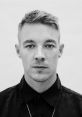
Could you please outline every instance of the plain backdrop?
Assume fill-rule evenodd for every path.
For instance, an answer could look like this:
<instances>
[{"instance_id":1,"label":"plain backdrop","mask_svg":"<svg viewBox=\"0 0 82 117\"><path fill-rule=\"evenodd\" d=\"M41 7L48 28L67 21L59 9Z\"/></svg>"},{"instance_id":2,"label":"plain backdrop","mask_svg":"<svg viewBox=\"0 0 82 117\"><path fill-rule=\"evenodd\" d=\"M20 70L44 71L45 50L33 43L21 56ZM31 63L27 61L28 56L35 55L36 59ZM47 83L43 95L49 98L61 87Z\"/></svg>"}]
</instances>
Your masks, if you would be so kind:
<instances>
[{"instance_id":1,"label":"plain backdrop","mask_svg":"<svg viewBox=\"0 0 82 117\"><path fill-rule=\"evenodd\" d=\"M0 0L0 91L1 91L18 83L19 83L24 72L23 69L21 59L19 59L16 53L15 48L15 44L18 43L17 38L18 27L18 23L21 21L25 14L26 13L32 10L33 10L37 9L46 11L50 13L51 13L59 18L59 22L61 34L61 43L64 43L65 47L64 48L63 54L61 58L59 60L57 71L59 74L62 84L67 87L73 90L82 94L82 0Z\"/></svg>"}]
</instances>

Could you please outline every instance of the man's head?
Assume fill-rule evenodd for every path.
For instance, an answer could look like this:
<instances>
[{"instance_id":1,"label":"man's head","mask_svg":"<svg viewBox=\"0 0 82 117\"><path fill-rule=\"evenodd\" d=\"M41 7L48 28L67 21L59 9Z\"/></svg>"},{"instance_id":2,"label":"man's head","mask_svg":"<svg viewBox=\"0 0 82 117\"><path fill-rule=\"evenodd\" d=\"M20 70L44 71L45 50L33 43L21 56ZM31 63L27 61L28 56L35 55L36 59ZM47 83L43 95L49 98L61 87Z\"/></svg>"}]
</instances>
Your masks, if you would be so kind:
<instances>
[{"instance_id":1,"label":"man's head","mask_svg":"<svg viewBox=\"0 0 82 117\"><path fill-rule=\"evenodd\" d=\"M58 21L56 17L50 14L42 11L36 10L25 15L25 16L22 20L19 25L18 33L19 45L16 45L16 49L19 56L22 60L22 61L27 82L35 81L36 82L44 82L48 81L50 82L55 81L56 72L58 59L61 55L63 50L64 45L62 44L60 44L60 33L59 28Z\"/></svg>"}]
</instances>

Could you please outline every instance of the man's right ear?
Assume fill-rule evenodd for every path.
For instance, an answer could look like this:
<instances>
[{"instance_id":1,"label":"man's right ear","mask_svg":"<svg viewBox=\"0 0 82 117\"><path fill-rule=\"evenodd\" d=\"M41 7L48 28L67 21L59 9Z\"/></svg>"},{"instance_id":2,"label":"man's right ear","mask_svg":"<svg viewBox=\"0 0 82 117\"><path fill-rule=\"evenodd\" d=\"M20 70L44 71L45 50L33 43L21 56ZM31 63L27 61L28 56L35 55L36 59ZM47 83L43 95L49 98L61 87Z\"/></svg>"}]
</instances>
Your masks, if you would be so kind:
<instances>
[{"instance_id":1,"label":"man's right ear","mask_svg":"<svg viewBox=\"0 0 82 117\"><path fill-rule=\"evenodd\" d=\"M19 45L15 44L15 47L17 55L21 58L20 51L20 49Z\"/></svg>"}]
</instances>

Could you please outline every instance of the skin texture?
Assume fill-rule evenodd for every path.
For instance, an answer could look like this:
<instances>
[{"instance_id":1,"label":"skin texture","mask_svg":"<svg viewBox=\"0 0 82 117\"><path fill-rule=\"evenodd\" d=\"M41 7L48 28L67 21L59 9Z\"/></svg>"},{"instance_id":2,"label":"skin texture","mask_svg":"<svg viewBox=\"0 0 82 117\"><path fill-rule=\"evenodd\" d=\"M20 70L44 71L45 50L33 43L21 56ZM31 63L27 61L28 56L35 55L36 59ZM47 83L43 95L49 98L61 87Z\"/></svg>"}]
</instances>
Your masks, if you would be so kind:
<instances>
[{"instance_id":1,"label":"skin texture","mask_svg":"<svg viewBox=\"0 0 82 117\"><path fill-rule=\"evenodd\" d=\"M28 84L35 90L40 93L45 91L53 85L56 80L56 75L57 65L59 57L61 57L63 51L64 45L59 43L59 32L53 28L49 26L41 24L25 24L22 28L18 33L19 44L17 46L17 44L15 45L18 56L21 58L24 69L25 79ZM48 68L44 69L37 69L33 67L35 66L45 66ZM54 40L51 42L46 42L49 40ZM28 40L32 40L32 42L28 42Z\"/></svg>"}]
</instances>

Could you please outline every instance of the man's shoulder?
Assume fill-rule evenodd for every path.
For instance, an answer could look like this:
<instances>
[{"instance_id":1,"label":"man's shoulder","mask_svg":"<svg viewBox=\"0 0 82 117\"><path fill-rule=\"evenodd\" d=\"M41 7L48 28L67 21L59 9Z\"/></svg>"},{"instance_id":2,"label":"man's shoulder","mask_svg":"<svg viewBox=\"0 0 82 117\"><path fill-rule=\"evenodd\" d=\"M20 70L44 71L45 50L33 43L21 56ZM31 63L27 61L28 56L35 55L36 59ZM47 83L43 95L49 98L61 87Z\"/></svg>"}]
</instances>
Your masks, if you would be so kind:
<instances>
[{"instance_id":1,"label":"man's shoulder","mask_svg":"<svg viewBox=\"0 0 82 117\"><path fill-rule=\"evenodd\" d=\"M64 86L62 86L62 97L63 103L66 102L64 103L70 106L68 107L72 107L75 108L76 107L82 115L82 95L79 93L71 89Z\"/></svg>"},{"instance_id":2,"label":"man's shoulder","mask_svg":"<svg viewBox=\"0 0 82 117\"><path fill-rule=\"evenodd\" d=\"M78 106L79 109L79 106L82 112L82 95L79 93L71 89L64 86L62 86L62 95L63 99L68 101L70 103L74 104Z\"/></svg>"},{"instance_id":3,"label":"man's shoulder","mask_svg":"<svg viewBox=\"0 0 82 117\"><path fill-rule=\"evenodd\" d=\"M79 93L71 89L64 86L62 86L63 95L64 94L70 96L74 96L80 98L82 98L82 94Z\"/></svg>"},{"instance_id":4,"label":"man's shoulder","mask_svg":"<svg viewBox=\"0 0 82 117\"><path fill-rule=\"evenodd\" d=\"M1 91L0 92L0 96L8 94L13 91L15 90L13 89L15 89L17 85L15 85L10 87L9 87Z\"/></svg>"},{"instance_id":5,"label":"man's shoulder","mask_svg":"<svg viewBox=\"0 0 82 117\"><path fill-rule=\"evenodd\" d=\"M12 96L16 95L17 89L19 88L17 88L19 84L17 84L15 85L5 89L4 90L0 92L0 103L1 103L7 100L9 97L14 97Z\"/></svg>"}]
</instances>

